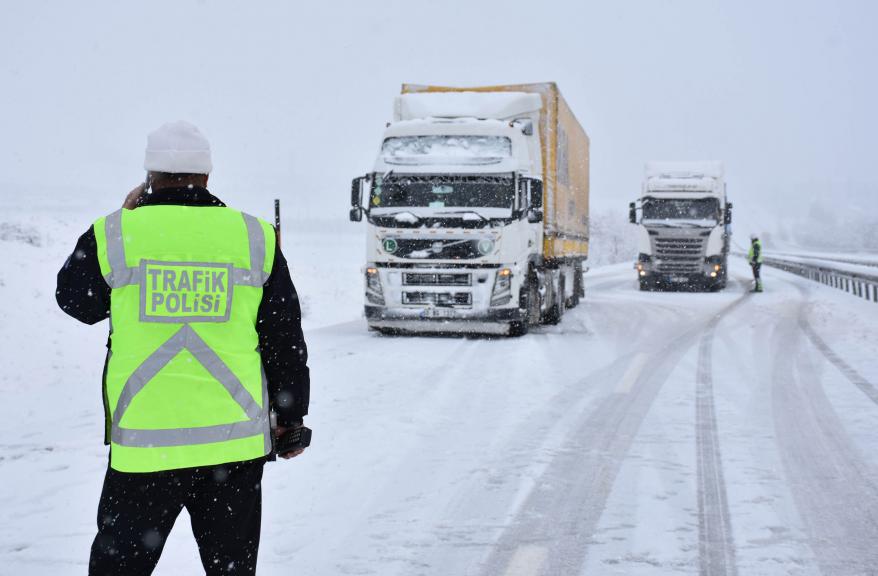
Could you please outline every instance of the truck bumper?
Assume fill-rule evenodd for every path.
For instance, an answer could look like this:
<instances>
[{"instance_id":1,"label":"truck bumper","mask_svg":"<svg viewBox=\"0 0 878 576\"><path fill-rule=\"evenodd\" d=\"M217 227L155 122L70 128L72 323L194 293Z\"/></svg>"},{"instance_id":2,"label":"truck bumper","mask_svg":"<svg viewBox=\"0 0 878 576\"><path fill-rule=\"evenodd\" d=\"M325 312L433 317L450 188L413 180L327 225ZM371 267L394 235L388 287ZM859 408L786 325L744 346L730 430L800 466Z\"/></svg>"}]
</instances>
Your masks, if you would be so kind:
<instances>
[{"instance_id":1,"label":"truck bumper","mask_svg":"<svg viewBox=\"0 0 878 576\"><path fill-rule=\"evenodd\" d=\"M463 310L451 308L391 308L379 306L365 305L365 314L369 327L381 330L428 333L508 334L511 323L522 320L523 314L519 308L500 308L481 311Z\"/></svg>"},{"instance_id":2,"label":"truck bumper","mask_svg":"<svg viewBox=\"0 0 878 576\"><path fill-rule=\"evenodd\" d=\"M647 274L639 276L640 282L652 286L663 289L672 289L686 290L695 288L700 289L711 288L722 285L723 281L723 277L718 275L713 277L707 274L675 275L647 272Z\"/></svg>"}]
</instances>

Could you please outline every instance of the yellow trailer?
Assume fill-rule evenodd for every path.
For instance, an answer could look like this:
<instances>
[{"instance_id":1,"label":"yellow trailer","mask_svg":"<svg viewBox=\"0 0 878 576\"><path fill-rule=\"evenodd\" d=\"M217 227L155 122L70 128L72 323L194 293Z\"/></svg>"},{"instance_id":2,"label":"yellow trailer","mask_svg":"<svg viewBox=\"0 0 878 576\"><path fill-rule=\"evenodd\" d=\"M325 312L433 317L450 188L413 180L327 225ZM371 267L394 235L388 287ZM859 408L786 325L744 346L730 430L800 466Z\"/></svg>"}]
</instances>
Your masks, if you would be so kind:
<instances>
[{"instance_id":1,"label":"yellow trailer","mask_svg":"<svg viewBox=\"0 0 878 576\"><path fill-rule=\"evenodd\" d=\"M542 163L544 224L543 256L548 261L581 261L587 258L589 241L589 137L576 118L555 82L541 83L505 85L461 88L429 85L403 84L401 93L440 92L519 92L539 94L543 102L538 127L540 139Z\"/></svg>"}]
</instances>

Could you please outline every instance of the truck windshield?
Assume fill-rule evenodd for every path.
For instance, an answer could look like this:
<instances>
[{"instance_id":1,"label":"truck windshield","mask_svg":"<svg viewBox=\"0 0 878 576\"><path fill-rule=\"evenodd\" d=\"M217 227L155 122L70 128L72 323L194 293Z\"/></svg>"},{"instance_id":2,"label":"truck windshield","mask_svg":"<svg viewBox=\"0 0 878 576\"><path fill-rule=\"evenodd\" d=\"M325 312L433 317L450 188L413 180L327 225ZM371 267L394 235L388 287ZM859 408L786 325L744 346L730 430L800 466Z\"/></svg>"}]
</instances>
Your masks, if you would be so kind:
<instances>
[{"instance_id":1,"label":"truck windshield","mask_svg":"<svg viewBox=\"0 0 878 576\"><path fill-rule=\"evenodd\" d=\"M384 179L379 174L373 181L370 202L371 208L417 207L440 208L458 207L469 208L512 208L515 190L513 176L461 176L452 178L445 176L402 176Z\"/></svg>"},{"instance_id":2,"label":"truck windshield","mask_svg":"<svg viewBox=\"0 0 878 576\"><path fill-rule=\"evenodd\" d=\"M717 198L692 199L667 199L645 198L642 204L642 220L717 220L720 213Z\"/></svg>"},{"instance_id":3,"label":"truck windshield","mask_svg":"<svg viewBox=\"0 0 878 576\"><path fill-rule=\"evenodd\" d=\"M513 149L509 137L480 135L425 135L423 136L404 136L387 138L382 144L382 154L386 163L402 165L471 164L475 165L496 163L510 157Z\"/></svg>"}]
</instances>

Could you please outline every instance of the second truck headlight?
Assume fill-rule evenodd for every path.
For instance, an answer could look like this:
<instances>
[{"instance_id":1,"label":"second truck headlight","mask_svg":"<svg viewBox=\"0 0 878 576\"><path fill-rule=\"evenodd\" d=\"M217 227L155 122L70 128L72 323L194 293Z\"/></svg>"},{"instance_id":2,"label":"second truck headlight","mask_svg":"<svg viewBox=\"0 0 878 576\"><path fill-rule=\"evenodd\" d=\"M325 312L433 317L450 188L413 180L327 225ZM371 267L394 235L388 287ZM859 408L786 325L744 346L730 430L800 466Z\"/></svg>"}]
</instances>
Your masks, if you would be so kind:
<instances>
[{"instance_id":1,"label":"second truck headlight","mask_svg":"<svg viewBox=\"0 0 878 576\"><path fill-rule=\"evenodd\" d=\"M378 268L370 267L365 270L366 276L366 297L369 303L377 305L383 305L385 304Z\"/></svg>"},{"instance_id":2,"label":"second truck headlight","mask_svg":"<svg viewBox=\"0 0 878 576\"><path fill-rule=\"evenodd\" d=\"M491 298L491 306L499 306L504 305L510 302L512 298L511 287L512 271L508 268L502 268L498 270L496 277Z\"/></svg>"}]
</instances>

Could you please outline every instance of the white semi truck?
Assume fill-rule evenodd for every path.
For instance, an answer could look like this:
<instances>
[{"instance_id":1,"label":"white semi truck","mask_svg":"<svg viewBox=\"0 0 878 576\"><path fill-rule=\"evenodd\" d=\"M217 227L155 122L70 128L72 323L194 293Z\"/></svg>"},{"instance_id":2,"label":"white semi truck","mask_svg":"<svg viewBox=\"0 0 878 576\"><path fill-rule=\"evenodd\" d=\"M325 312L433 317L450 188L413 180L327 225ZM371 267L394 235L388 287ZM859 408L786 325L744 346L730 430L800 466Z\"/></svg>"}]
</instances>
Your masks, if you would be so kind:
<instances>
[{"instance_id":1,"label":"white semi truck","mask_svg":"<svg viewBox=\"0 0 878 576\"><path fill-rule=\"evenodd\" d=\"M731 234L732 204L727 201L723 164L719 162L650 162L646 164L641 196L638 202L630 204L629 222L638 225L638 239L639 253L636 264L641 290L677 288L720 290L727 284L727 263Z\"/></svg>"},{"instance_id":2,"label":"white semi truck","mask_svg":"<svg viewBox=\"0 0 878 576\"><path fill-rule=\"evenodd\" d=\"M373 171L352 181L351 221L367 220L367 250L364 277L366 320L371 329L383 332L461 332L522 335L534 324L559 322L566 308L575 306L584 292L582 273L588 250L588 139L554 83L458 89L445 87L405 85L395 103L394 120L386 126Z\"/></svg>"}]
</instances>

